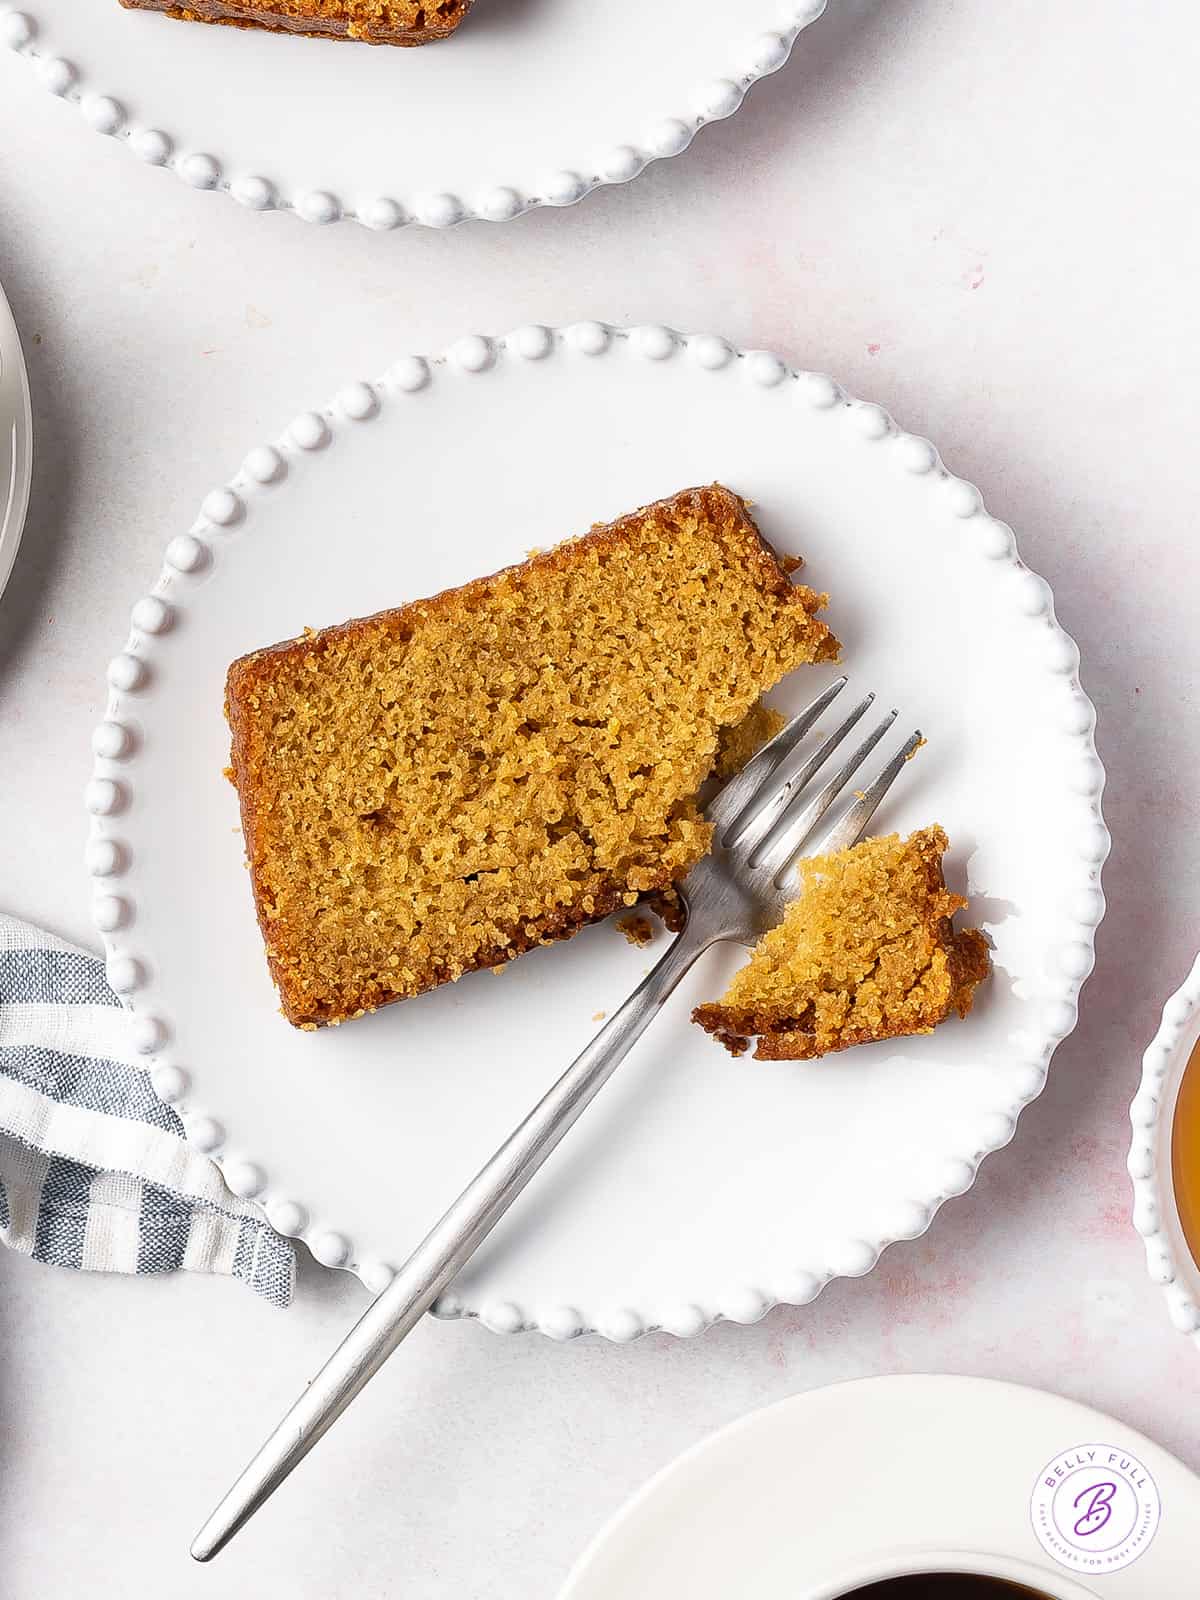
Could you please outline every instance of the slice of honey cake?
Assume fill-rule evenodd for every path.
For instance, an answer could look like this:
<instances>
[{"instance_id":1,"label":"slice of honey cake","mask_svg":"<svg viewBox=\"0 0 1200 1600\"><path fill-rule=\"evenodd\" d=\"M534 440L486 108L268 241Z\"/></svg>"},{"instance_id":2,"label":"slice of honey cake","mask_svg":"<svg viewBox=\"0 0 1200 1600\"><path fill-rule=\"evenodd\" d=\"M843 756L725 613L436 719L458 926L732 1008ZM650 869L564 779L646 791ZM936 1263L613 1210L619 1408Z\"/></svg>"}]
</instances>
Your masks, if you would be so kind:
<instances>
[{"instance_id":1,"label":"slice of honey cake","mask_svg":"<svg viewBox=\"0 0 1200 1600\"><path fill-rule=\"evenodd\" d=\"M800 1060L891 1037L930 1032L954 1010L964 1018L971 1008L975 988L991 968L987 944L979 931L954 929L952 918L968 901L946 889L941 865L948 837L935 825L901 840L898 835L866 840L841 852L801 861L801 896L788 906L783 923L766 933L719 1003L698 1006L692 1018L739 1055L756 1036L758 1059Z\"/></svg>"},{"instance_id":2,"label":"slice of honey cake","mask_svg":"<svg viewBox=\"0 0 1200 1600\"><path fill-rule=\"evenodd\" d=\"M232 764L259 922L286 1017L300 1026L342 1021L562 937L681 878L710 845L694 796L717 759L722 730L740 722L769 687L801 664L836 659L838 643L816 614L826 598L791 582L738 496L718 485L682 492L511 568L425 600L244 656L228 672L226 709L232 732Z\"/></svg>"},{"instance_id":3,"label":"slice of honey cake","mask_svg":"<svg viewBox=\"0 0 1200 1600\"><path fill-rule=\"evenodd\" d=\"M295 34L401 46L418 46L445 38L456 30L472 5L470 0L343 0L119 0L125 8L158 11L178 19Z\"/></svg>"}]
</instances>

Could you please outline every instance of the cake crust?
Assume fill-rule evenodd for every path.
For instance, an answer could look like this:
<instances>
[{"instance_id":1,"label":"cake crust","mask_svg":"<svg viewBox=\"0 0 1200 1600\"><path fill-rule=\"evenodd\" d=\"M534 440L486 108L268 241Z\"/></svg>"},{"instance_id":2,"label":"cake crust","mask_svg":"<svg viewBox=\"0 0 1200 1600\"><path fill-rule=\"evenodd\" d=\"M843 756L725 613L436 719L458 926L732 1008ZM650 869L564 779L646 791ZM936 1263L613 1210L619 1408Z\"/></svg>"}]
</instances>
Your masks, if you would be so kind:
<instances>
[{"instance_id":1,"label":"cake crust","mask_svg":"<svg viewBox=\"0 0 1200 1600\"><path fill-rule=\"evenodd\" d=\"M423 600L258 650L231 664L226 681L226 712L231 730L231 776L237 790L258 919L285 1017L302 1028L344 1020L562 938L679 880L708 846L709 830L695 809L694 793L715 763L721 726L740 720L779 676L803 662L836 659L838 642L816 614L826 598L791 582L737 495L716 485L682 492L507 569ZM639 701L626 705L602 676L591 682L592 654L610 660L611 640L560 644L564 659L540 661L533 679L518 625L531 606L553 605L593 583L645 583L655 574L666 594L661 633L685 620L720 657L721 703L712 718L698 716L695 749L666 755L667 776L651 765L620 768L621 739L654 740L659 730L637 720L668 714ZM516 881L520 848L497 836L494 811L476 837L470 816L480 785L459 761L460 747L478 740L482 749L466 752L486 776L529 786L564 767L563 740L579 742L582 779L601 799L550 790L547 805L564 804L564 815L527 827L529 805L511 839L527 841L533 859L563 859L562 875L541 901L513 892L514 915L502 918L472 883ZM384 700L360 748L280 752L294 733L298 683L322 693L349 670L370 678L376 660L391 662ZM435 691L404 680L440 641L463 642L465 671L488 674L496 727L477 715L449 738L421 697ZM358 877L413 878L415 911L401 904L393 947L380 933L372 954L352 966L327 953L343 930L344 902L354 901L358 918L376 911ZM407 778L424 756L421 741L441 751L435 806L453 801L456 808L427 823L436 840L424 840L412 810L395 823L373 762L399 763ZM302 884L295 857L314 863L307 818L296 797L301 785L321 794L322 827L348 835L356 857ZM638 678L670 703L680 671L650 623L637 615ZM708 636L703 588L724 583L760 615ZM515 714L504 701L543 707L557 671L575 696L564 728L542 727L543 710L504 735ZM413 861L432 849L450 861L444 886L428 872L414 875ZM632 818L622 855L600 837L612 819ZM434 945L429 929L448 915L458 918L464 937ZM326 741L319 717L305 735L312 749ZM378 812L379 832L359 837Z\"/></svg>"},{"instance_id":2,"label":"cake crust","mask_svg":"<svg viewBox=\"0 0 1200 1600\"><path fill-rule=\"evenodd\" d=\"M757 1039L755 1058L763 1060L809 1060L861 1044L930 1032L953 1012L964 1018L970 1011L976 987L990 972L990 951L980 931L955 929L952 918L968 901L946 889L941 860L949 842L942 828L933 825L901 841L897 835L867 840L836 854L802 861L803 891L789 907L784 922L763 937L721 1001L696 1007L692 1019L737 1055Z\"/></svg>"},{"instance_id":3,"label":"cake crust","mask_svg":"<svg viewBox=\"0 0 1200 1600\"><path fill-rule=\"evenodd\" d=\"M459 28L474 0L446 0L426 5L414 0L185 0L119 0L124 8L155 11L182 20L259 29L320 38L350 40L379 45L418 46L444 39Z\"/></svg>"}]
</instances>

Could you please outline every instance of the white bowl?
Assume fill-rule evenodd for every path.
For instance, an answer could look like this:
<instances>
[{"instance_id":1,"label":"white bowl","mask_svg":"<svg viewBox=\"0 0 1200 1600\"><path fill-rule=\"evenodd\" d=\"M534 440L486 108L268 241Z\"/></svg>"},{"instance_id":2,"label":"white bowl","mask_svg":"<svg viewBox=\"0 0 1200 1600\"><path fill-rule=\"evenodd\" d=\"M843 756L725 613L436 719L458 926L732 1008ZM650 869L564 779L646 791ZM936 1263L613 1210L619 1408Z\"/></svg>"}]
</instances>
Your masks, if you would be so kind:
<instances>
[{"instance_id":1,"label":"white bowl","mask_svg":"<svg viewBox=\"0 0 1200 1600\"><path fill-rule=\"evenodd\" d=\"M1173 1187L1171 1142L1176 1105L1187 1065L1200 1039L1200 955L1183 984L1166 1002L1158 1032L1144 1055L1142 1081L1130 1111L1133 1132L1128 1167L1134 1189L1133 1221L1144 1242L1151 1276L1164 1290L1173 1324L1200 1346L1200 1274L1184 1236Z\"/></svg>"}]
</instances>

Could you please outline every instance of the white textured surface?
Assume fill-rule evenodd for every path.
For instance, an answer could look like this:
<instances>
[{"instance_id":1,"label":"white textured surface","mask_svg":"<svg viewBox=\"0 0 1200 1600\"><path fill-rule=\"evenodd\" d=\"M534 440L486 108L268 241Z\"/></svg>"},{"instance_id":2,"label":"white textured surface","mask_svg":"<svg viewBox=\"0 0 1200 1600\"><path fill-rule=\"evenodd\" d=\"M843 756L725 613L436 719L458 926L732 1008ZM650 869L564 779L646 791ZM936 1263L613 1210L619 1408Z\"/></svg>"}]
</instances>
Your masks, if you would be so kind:
<instances>
[{"instance_id":1,"label":"white textured surface","mask_svg":"<svg viewBox=\"0 0 1200 1600\"><path fill-rule=\"evenodd\" d=\"M1200 579L1187 430L1200 373L1200 210L1195 163L1200 22L1182 0L1159 7L1157 27L1119 0L1077 9L1033 2L842 1L808 36L812 47L689 153L569 212L447 234L303 230L190 190L74 125L76 113L33 87L23 64L0 51L0 274L26 337L41 442L33 516L0 617L0 749L4 903L81 940L90 936L80 799L103 706L103 670L166 540L211 488L213 470L275 433L302 395L322 396L402 350L438 349L469 329L582 318L702 327L838 376L924 434L1019 530L1023 556L1052 583L1063 624L1080 641L1109 777L1105 811L1116 840L1104 883L1110 902L1078 1030L1059 1053L1046 1091L969 1196L944 1208L927 1239L893 1248L868 1278L836 1285L812 1305L680 1343L660 1335L625 1346L502 1338L470 1324L427 1323L272 1506L210 1570L193 1569L183 1552L200 1518L362 1304L352 1280L306 1265L295 1310L280 1316L224 1283L83 1281L0 1254L0 1401L8 1463L0 1514L5 1600L86 1589L227 1600L325 1600L332 1594L508 1599L550 1594L601 1519L673 1453L752 1406L828 1380L881 1371L951 1369L1048 1385L1112 1411L1200 1467L1187 1397L1199 1378L1196 1352L1173 1332L1129 1221L1127 1110L1145 1045L1196 951L1198 723L1190 700L1200 649L1187 597ZM124 1491L114 1510L97 1486L116 1479Z\"/></svg>"}]
</instances>

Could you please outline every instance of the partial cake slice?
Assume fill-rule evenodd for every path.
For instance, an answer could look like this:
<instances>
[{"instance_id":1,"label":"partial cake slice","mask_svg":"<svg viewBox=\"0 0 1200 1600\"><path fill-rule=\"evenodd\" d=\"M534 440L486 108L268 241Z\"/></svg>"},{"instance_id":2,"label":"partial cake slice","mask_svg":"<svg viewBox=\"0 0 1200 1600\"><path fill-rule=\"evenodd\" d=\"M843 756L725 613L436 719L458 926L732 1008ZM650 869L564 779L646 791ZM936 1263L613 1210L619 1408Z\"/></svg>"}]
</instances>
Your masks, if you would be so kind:
<instances>
[{"instance_id":1,"label":"partial cake slice","mask_svg":"<svg viewBox=\"0 0 1200 1600\"><path fill-rule=\"evenodd\" d=\"M708 848L711 831L697 810L695 794L714 766L723 730L741 721L771 685L803 663L835 659L838 643L816 615L825 598L791 582L737 495L717 486L687 490L514 567L435 597L251 654L232 664L226 680L232 759L258 916L285 1015L301 1027L339 1021L508 959L675 883Z\"/></svg>"},{"instance_id":2,"label":"partial cake slice","mask_svg":"<svg viewBox=\"0 0 1200 1600\"><path fill-rule=\"evenodd\" d=\"M846 850L801 861L802 894L788 908L783 923L764 936L719 1003L698 1006L692 1018L739 1055L756 1036L758 1059L805 1060L867 1042L929 1032L953 1011L965 1018L971 1007L974 991L991 967L987 944L978 930L955 930L951 919L968 901L947 891L941 865L948 837L935 825L901 840L898 835L866 840Z\"/></svg>"},{"instance_id":3,"label":"partial cake slice","mask_svg":"<svg viewBox=\"0 0 1200 1600\"><path fill-rule=\"evenodd\" d=\"M472 0L355 0L119 0L125 8L158 11L178 19L264 29L311 36L357 40L373 44L417 46L445 38L456 30L471 7Z\"/></svg>"}]
</instances>

